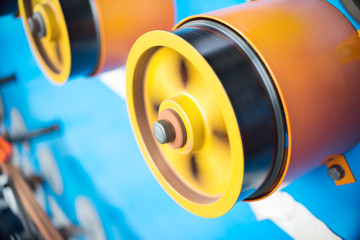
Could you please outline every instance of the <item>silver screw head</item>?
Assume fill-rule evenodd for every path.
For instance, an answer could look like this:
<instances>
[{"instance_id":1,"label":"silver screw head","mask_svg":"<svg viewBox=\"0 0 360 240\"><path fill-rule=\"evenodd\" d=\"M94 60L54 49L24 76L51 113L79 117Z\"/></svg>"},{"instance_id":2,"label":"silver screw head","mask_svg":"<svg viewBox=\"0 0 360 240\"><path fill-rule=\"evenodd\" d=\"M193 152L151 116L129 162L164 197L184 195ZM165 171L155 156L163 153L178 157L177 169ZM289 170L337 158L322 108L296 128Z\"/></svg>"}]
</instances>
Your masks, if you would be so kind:
<instances>
[{"instance_id":1,"label":"silver screw head","mask_svg":"<svg viewBox=\"0 0 360 240\"><path fill-rule=\"evenodd\" d=\"M46 34L46 29L45 24L42 17L41 16L38 12L35 12L32 17L31 17L27 19L29 27L30 30L32 34L35 34L39 36L37 37L44 37Z\"/></svg>"},{"instance_id":2,"label":"silver screw head","mask_svg":"<svg viewBox=\"0 0 360 240\"><path fill-rule=\"evenodd\" d=\"M154 136L159 143L162 144L168 143L172 141L174 136L171 127L170 123L164 120L159 120L153 124L153 132Z\"/></svg>"},{"instance_id":3,"label":"silver screw head","mask_svg":"<svg viewBox=\"0 0 360 240\"><path fill-rule=\"evenodd\" d=\"M339 165L336 164L336 165L331 166L328 170L328 174L331 179L335 181L342 179L344 177L345 173L344 169Z\"/></svg>"}]
</instances>

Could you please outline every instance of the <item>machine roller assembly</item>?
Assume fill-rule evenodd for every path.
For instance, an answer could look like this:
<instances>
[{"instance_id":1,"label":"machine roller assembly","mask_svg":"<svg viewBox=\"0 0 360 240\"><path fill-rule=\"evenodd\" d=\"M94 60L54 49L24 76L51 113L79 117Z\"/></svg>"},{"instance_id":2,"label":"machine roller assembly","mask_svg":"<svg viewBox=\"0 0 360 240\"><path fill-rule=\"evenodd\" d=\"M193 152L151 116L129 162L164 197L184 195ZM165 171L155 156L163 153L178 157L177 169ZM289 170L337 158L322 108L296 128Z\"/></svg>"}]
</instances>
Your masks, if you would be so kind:
<instances>
[{"instance_id":1,"label":"machine roller assembly","mask_svg":"<svg viewBox=\"0 0 360 240\"><path fill-rule=\"evenodd\" d=\"M217 217L226 213L239 201L254 201L268 197L277 189L283 187L317 167L348 151L360 141L360 97L358 93L360 69L360 38L348 19L337 9L325 1L312 1L273 0L269 1L256 1L185 19L171 31L152 31L139 38L130 52L127 64L127 100L130 117L137 140L148 165L161 185L176 202L189 211L202 217Z\"/></svg>"},{"instance_id":2,"label":"machine roller assembly","mask_svg":"<svg viewBox=\"0 0 360 240\"><path fill-rule=\"evenodd\" d=\"M92 240L141 239L248 239L360 239L360 181L360 0L42 0L0 0L0 67L0 239L87 239Z\"/></svg>"},{"instance_id":3,"label":"machine roller assembly","mask_svg":"<svg viewBox=\"0 0 360 240\"><path fill-rule=\"evenodd\" d=\"M170 29L174 21L173 0L160 0L150 1L138 0L134 1L102 0L91 1L87 0L72 1L56 0L19 0L19 6L20 14L23 20L25 31L27 35L29 44L40 67L49 80L57 84L64 84L69 78L77 76L91 76L120 66L124 64L131 45L141 34L154 29Z\"/></svg>"}]
</instances>

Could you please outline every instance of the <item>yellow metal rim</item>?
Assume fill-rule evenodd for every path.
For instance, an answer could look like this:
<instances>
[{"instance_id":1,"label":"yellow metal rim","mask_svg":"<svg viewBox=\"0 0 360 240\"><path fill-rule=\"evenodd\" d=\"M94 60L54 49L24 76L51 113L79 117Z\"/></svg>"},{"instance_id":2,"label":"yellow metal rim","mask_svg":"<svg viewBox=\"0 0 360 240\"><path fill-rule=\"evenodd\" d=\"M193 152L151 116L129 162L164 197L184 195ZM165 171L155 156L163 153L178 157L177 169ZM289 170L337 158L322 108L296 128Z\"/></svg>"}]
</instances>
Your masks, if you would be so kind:
<instances>
[{"instance_id":1,"label":"yellow metal rim","mask_svg":"<svg viewBox=\"0 0 360 240\"><path fill-rule=\"evenodd\" d=\"M46 77L55 84L60 85L64 84L69 78L71 70L71 56L70 43L66 24L60 4L58 0L34 0L30 1L18 0L20 14L30 47L40 68ZM28 20L33 11L40 14L44 21L46 32L46 36L41 38L33 34L30 30Z\"/></svg>"},{"instance_id":2,"label":"yellow metal rim","mask_svg":"<svg viewBox=\"0 0 360 240\"><path fill-rule=\"evenodd\" d=\"M127 63L127 97L128 109L134 132L141 150L149 167L161 185L170 196L183 207L194 214L204 217L218 217L229 211L238 200L241 190L244 173L244 158L241 137L236 117L229 99L220 81L206 60L187 42L175 34L164 31L152 31L139 38L131 50ZM206 187L197 185L186 177L184 166L172 162L172 159L180 158L181 154L189 154L185 149L172 150L167 146L158 144L152 145L155 139L146 135L150 135L150 129L156 114L151 113L149 102L149 90L156 82L159 75L156 70L152 71L151 68L156 69L157 59L170 58L178 54L194 68L194 85L199 84L207 94L205 87L215 96L209 96L210 101L214 108L215 115L220 115L222 123L218 124L224 126L228 138L229 150L225 149L229 156L229 167L226 171L227 178L216 187ZM194 145L190 147L190 152L197 151L201 152L209 145L213 136L208 134L207 130L211 123L204 102L198 99L197 90L177 91L174 97L162 102L160 106L160 111L165 108L171 108L182 115L176 104L192 110L184 109L190 123L196 121L190 118L194 116L206 115L203 121L204 126L203 145L197 145L196 140ZM184 181L180 187L172 182L169 177L165 177L164 173L157 163L156 157L167 159L166 163L170 166L169 168L176 172L176 177ZM146 124L139 113L139 107L138 98L144 93L143 107L146 117ZM190 129L192 124L185 123L186 128L193 138L201 138L201 134L197 137L197 128ZM141 73L137 70L146 64L147 70ZM165 92L164 90L153 90L160 95ZM190 105L201 105L198 111ZM150 56L152 61L143 60ZM183 191L184 186L190 193ZM138 85L145 84L141 89ZM167 89L170 95L172 89ZM192 197L197 194L202 197ZM174 76L168 80L173 81ZM220 153L225 157L226 153ZM217 154L218 149L213 151ZM157 154L152 154L157 150Z\"/></svg>"}]
</instances>

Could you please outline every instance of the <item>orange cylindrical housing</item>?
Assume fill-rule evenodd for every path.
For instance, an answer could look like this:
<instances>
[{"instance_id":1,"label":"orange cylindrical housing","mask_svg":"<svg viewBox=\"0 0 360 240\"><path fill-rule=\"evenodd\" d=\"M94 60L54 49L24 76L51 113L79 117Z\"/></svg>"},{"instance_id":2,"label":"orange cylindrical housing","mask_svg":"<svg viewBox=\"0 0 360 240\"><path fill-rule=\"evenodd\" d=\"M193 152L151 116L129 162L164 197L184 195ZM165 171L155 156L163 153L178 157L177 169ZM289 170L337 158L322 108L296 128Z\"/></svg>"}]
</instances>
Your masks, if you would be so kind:
<instances>
[{"instance_id":1,"label":"orange cylindrical housing","mask_svg":"<svg viewBox=\"0 0 360 240\"><path fill-rule=\"evenodd\" d=\"M169 30L173 26L175 18L173 0L155 0L151 1L143 0L135 0L131 1L121 0L95 0L96 7L99 24L101 40L101 53L98 66L94 74L104 71L109 70L124 64L131 47L137 38L149 30L160 29Z\"/></svg>"},{"instance_id":2,"label":"orange cylindrical housing","mask_svg":"<svg viewBox=\"0 0 360 240\"><path fill-rule=\"evenodd\" d=\"M349 150L360 141L360 62L358 57L360 53L360 40L355 29L343 14L324 0L315 1L311 0L296 1L292 0L261 0L220 10L203 16L199 16L185 20L185 22L203 18L209 18L221 22L237 32L249 42L260 57L268 69L279 93L287 122L288 138L287 165L279 181L285 185L320 165L327 156L335 154L341 154Z\"/></svg>"}]
</instances>

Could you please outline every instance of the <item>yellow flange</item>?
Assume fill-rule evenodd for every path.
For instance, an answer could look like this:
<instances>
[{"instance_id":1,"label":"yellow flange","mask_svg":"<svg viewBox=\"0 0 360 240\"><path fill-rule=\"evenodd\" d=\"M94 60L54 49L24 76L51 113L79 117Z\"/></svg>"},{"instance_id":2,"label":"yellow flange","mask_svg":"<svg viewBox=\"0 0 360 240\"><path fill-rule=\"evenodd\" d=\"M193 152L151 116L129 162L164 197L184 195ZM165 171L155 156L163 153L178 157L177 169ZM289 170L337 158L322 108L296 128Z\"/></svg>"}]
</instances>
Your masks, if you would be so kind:
<instances>
[{"instance_id":1,"label":"yellow flange","mask_svg":"<svg viewBox=\"0 0 360 240\"><path fill-rule=\"evenodd\" d=\"M237 201L241 190L244 172L244 160L241 137L236 117L229 99L219 79L210 66L200 53L187 42L173 33L162 31L153 31L142 36L134 45L130 53L127 64L127 99L129 112L134 131L141 149L150 168L162 186L170 196L182 206L191 212L204 217L218 217L230 210ZM176 113L185 128L186 140L185 144L178 148L168 144L159 144L153 136L152 125L159 120L159 116L165 109Z\"/></svg>"},{"instance_id":2,"label":"yellow flange","mask_svg":"<svg viewBox=\"0 0 360 240\"><path fill-rule=\"evenodd\" d=\"M56 84L64 84L69 77L71 69L71 56L70 43L66 24L60 4L58 0L35 0L29 1L19 0L19 9L29 44L36 59L40 67L45 75ZM34 31L34 27L30 28L29 21L38 21L34 24L39 25L38 19L34 19L34 15L41 19L42 30L44 34L40 36L39 33Z\"/></svg>"}]
</instances>

